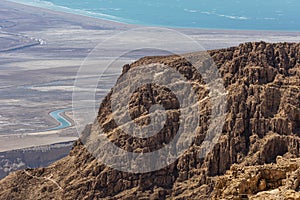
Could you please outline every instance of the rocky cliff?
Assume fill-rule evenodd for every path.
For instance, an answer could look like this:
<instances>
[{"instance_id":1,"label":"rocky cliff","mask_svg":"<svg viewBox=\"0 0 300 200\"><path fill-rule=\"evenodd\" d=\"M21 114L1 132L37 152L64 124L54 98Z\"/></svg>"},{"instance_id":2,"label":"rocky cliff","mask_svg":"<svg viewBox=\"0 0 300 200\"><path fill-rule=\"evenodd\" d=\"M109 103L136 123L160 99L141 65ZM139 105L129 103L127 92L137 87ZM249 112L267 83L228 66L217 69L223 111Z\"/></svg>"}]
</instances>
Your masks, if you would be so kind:
<instances>
[{"instance_id":1,"label":"rocky cliff","mask_svg":"<svg viewBox=\"0 0 300 200\"><path fill-rule=\"evenodd\" d=\"M158 171L141 174L137 174L122 172L112 169L97 161L86 149L80 141L76 142L70 155L46 168L29 169L13 173L0 182L0 199L152 199L248 199L299 199L300 186L299 165L300 147L300 44L285 43L273 44L260 42L242 44L237 47L212 51L208 52L218 67L228 93L227 98L227 115L221 136L211 152L204 158L199 157L199 148L204 138L210 113L209 100L205 101L200 110L201 115L197 135L190 148L176 162L165 168ZM109 139L120 147L128 151L147 152L160 147L172 139L178 127L178 104L170 91L156 85L145 85L137 90L132 96L129 106L131 117L139 123L147 123L147 115L150 104L162 104L169 113L167 123L159 134L146 140L142 139L129 137L118 130L110 109L111 93L108 94L101 105L97 120ZM160 63L168 65L181 73L188 79L196 83L196 90L199 97L205 99L208 93L203 87L203 81L199 75L187 61L176 55L166 57L147 57L124 67L124 74L131 68L151 63ZM86 132L89 133L97 131L94 125L87 127Z\"/></svg>"}]
</instances>

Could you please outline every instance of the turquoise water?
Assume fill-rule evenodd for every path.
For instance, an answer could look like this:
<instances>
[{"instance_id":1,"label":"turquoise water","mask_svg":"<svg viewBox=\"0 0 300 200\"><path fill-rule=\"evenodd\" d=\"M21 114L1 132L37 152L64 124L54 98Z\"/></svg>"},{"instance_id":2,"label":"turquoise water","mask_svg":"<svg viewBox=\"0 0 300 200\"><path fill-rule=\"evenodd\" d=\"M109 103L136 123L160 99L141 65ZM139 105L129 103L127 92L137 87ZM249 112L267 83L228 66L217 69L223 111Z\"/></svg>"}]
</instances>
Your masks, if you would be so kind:
<instances>
[{"instance_id":1,"label":"turquoise water","mask_svg":"<svg viewBox=\"0 0 300 200\"><path fill-rule=\"evenodd\" d=\"M49 0L45 1L39 0L14 0L14 1L36 6L85 15L95 17L117 21L142 25L174 27L202 28L211 29L231 29L254 30L271 30L296 31L300 31L300 18L299 14L300 0L207 0L80 0L76 1L72 0Z\"/></svg>"},{"instance_id":2,"label":"turquoise water","mask_svg":"<svg viewBox=\"0 0 300 200\"><path fill-rule=\"evenodd\" d=\"M59 122L59 125L53 128L47 129L46 131L58 130L67 128L73 125L72 124L72 123L68 121L65 117L62 116L63 113L67 111L72 110L71 108L69 109L63 109L54 111L48 114L50 115L50 116L58 122Z\"/></svg>"}]
</instances>

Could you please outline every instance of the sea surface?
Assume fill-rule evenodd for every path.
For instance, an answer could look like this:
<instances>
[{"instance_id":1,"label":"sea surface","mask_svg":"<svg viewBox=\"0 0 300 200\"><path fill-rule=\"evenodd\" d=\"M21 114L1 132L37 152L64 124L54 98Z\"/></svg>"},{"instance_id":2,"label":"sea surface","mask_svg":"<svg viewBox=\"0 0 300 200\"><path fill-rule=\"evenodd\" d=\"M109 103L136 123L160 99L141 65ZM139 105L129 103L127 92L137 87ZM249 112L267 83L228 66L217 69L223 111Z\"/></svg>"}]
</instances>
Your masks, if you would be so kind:
<instances>
[{"instance_id":1,"label":"sea surface","mask_svg":"<svg viewBox=\"0 0 300 200\"><path fill-rule=\"evenodd\" d=\"M133 24L152 26L177 27L213 29L260 30L293 31L300 31L300 17L299 13L300 5L300 0L10 0L12 1L29 5L60 11L84 15L104 19Z\"/></svg>"}]
</instances>

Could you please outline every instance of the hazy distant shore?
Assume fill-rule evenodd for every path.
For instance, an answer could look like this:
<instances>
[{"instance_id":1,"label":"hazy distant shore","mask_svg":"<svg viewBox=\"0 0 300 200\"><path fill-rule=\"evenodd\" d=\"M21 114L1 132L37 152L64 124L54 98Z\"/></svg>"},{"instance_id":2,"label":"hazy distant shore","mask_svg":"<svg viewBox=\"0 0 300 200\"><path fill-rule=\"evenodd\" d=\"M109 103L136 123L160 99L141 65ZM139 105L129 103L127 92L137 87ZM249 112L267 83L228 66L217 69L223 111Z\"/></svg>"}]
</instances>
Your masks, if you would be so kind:
<instances>
[{"instance_id":1,"label":"hazy distant shore","mask_svg":"<svg viewBox=\"0 0 300 200\"><path fill-rule=\"evenodd\" d=\"M1 98L0 123L0 141L1 151L26 148L41 145L45 145L73 140L77 138L75 127L46 133L32 134L19 138L15 134L38 133L42 130L55 126L55 122L47 113L58 109L71 107L72 87L78 69L84 59L95 46L112 35L137 26L87 17L32 7L5 1L1 1L0 6L0 53L0 94ZM206 49L214 49L235 46L241 43L251 41L282 42L300 42L300 33L296 32L250 31L208 30L195 29L175 29L190 36L200 43ZM41 85L42 83L58 90L36 90L32 88L22 88L23 85ZM110 52L103 52L103 58L110 56ZM114 50L122 52L122 48ZM128 63L132 59L128 58Z\"/></svg>"}]
</instances>

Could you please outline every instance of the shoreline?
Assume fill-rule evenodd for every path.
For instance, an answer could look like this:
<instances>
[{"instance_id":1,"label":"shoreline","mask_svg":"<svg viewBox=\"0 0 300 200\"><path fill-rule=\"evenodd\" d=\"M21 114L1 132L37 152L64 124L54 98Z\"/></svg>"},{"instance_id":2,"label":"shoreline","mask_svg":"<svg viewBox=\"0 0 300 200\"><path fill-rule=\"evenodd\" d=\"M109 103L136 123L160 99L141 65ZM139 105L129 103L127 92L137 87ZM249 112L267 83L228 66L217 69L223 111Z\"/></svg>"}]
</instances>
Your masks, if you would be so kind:
<instances>
[{"instance_id":1,"label":"shoreline","mask_svg":"<svg viewBox=\"0 0 300 200\"><path fill-rule=\"evenodd\" d=\"M135 25L133 24L132 24L124 22L111 19L107 18L94 17L94 16L77 13L71 11L69 12L66 10L75 10L67 7L66 7L53 4L54 7L60 8L60 10L58 9L52 9L48 7L39 6L30 4L31 3L20 2L12 0L4 0L8 2L17 4L27 6L34 8L40 9L44 9L50 11L59 12L65 14L78 15L76 16L86 17L94 19L97 19L107 21L114 23L117 23L127 25ZM114 18L115 16L106 15ZM77 10L80 11L82 10ZM102 14L105 15L107 14ZM84 12L83 10L82 12ZM99 14L100 16L100 13Z\"/></svg>"},{"instance_id":2,"label":"shoreline","mask_svg":"<svg viewBox=\"0 0 300 200\"><path fill-rule=\"evenodd\" d=\"M7 6L25 9L30 9L28 10L39 12L37 13L42 13L50 15L57 15L57 17L60 17L73 20L79 22L80 24L84 20L88 23L92 22L92 23L100 25L107 24L113 25L114 26L118 26L118 28L125 27L137 27L137 25L129 24L117 21L107 19L95 18L95 17L78 14L60 11L41 7L37 7L32 5L28 5L17 2L7 0L3 0L0 4L6 4ZM0 30L0 32L2 28L1 26Z\"/></svg>"},{"instance_id":3,"label":"shoreline","mask_svg":"<svg viewBox=\"0 0 300 200\"><path fill-rule=\"evenodd\" d=\"M21 5L28 6L39 9L44 9L49 11L58 12L66 14L77 15L77 16L86 17L99 20L108 21L114 23L116 23L128 26L143 27L157 27L182 30L194 30L192 29L203 31L207 30L210 31L221 31L228 32L226 31L233 32L231 31L238 32L250 32L248 31L255 32L267 32L272 33L276 32L276 33L280 32L285 33L300 33L300 30L288 30L262 29L225 29L227 28L220 29L216 28L196 27L172 26L164 25L142 24L134 23L134 20L129 20L127 21L117 16L102 13L82 14L80 12L85 13L83 12L90 13L90 11L87 11L79 9L71 8L64 6L59 5L51 3L50 1L48 7L41 4L36 4L32 3L22 2L11 0L5 0L5 1ZM107 18L94 16L92 15L100 15L107 16ZM112 18L119 18L120 20L114 19L109 19ZM127 22L129 21L133 21L133 23ZM53 10L50 6L54 7ZM44 1L47 2L49 1Z\"/></svg>"},{"instance_id":4,"label":"shoreline","mask_svg":"<svg viewBox=\"0 0 300 200\"><path fill-rule=\"evenodd\" d=\"M292 31L250 30L236 30L216 29L194 28L187 28L165 27L166 28L174 30L187 35L194 39L207 50L211 50L232 47L245 42L258 42L263 41L272 43L281 42L300 42L300 31ZM87 16L71 13L69 13L31 6L5 0L0 4L5 4L16 9L32 13L35 13L35 15L42 16L46 18L50 16L57 20L59 19L65 23L80 26L82 30L88 30L99 31L104 30L117 31L117 32L129 30L133 28L144 27L148 26L130 24ZM96 38L92 41L96 44L101 43L104 39ZM47 26L43 27L40 26L39 22L36 22L33 27L37 26L40 30L48 27ZM64 29L68 29L68 27L64 25ZM107 35L109 37L116 32ZM36 38L41 39L47 41L45 38Z\"/></svg>"},{"instance_id":5,"label":"shoreline","mask_svg":"<svg viewBox=\"0 0 300 200\"><path fill-rule=\"evenodd\" d=\"M268 33L272 35L275 34L300 34L300 30L272 30L250 29L219 29L215 28L195 27L191 27L169 26L157 25L137 24L124 22L110 19L91 16L73 12L67 12L65 11L52 9L44 7L41 7L29 4L7 0L2 1L9 4L14 4L19 6L28 7L39 10L43 12L47 12L52 14L67 15L67 16L75 19L76 18L93 20L97 23L111 23L115 25L129 28L144 27L155 27L172 29L177 30L182 30L183 32L188 31L198 31L206 33L216 32L220 33L224 33L231 34L229 33L243 34L247 34L252 33L250 34ZM68 9L72 10L73 9L65 7Z\"/></svg>"},{"instance_id":6,"label":"shoreline","mask_svg":"<svg viewBox=\"0 0 300 200\"><path fill-rule=\"evenodd\" d=\"M279 42L300 42L300 31L286 31L282 30L278 31L272 30L235 30L200 28L187 28L165 27L166 28L172 29L187 35L191 37L204 46L204 49L209 50L231 47L236 46L242 43L246 42L263 41L272 43ZM83 15L72 13L70 13L32 6L14 2L4 0L1 4L18 9L22 11L29 10L25 12L36 13L37 15L41 15L46 18L51 16L58 20L59 18L69 24L75 24L81 26L83 30L95 30L93 31L106 30L125 31L133 28L144 27L148 27L150 26L131 24L99 18ZM217 38L206 38L200 41L196 38L201 36L214 36L219 37L224 40L214 42L213 39ZM224 41L230 42L230 44L224 45ZM0 32L5 29L4 28L0 29ZM99 43L96 39L94 42ZM204 43L209 43L209 45L203 44ZM108 38L112 35L108 34ZM40 39L44 40L44 38L36 38ZM297 39L290 39L294 37ZM217 44L221 42L221 45Z\"/></svg>"}]
</instances>

